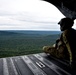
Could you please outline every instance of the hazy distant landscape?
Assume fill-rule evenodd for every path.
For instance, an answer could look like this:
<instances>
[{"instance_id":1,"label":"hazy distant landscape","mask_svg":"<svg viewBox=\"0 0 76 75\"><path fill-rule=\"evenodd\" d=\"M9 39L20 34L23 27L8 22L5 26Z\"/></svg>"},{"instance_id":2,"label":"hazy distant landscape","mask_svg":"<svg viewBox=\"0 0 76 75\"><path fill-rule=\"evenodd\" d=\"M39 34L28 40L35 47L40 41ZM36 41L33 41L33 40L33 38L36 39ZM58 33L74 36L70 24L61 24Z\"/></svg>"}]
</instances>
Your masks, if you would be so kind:
<instances>
[{"instance_id":1,"label":"hazy distant landscape","mask_svg":"<svg viewBox=\"0 0 76 75\"><path fill-rule=\"evenodd\" d=\"M55 42L55 41L60 35L60 31L23 31L25 30L21 31L17 30L18 31L14 30L9 30L7 31L0 31L0 57L7 57L16 56L23 55L32 54L39 53L43 52L42 49L43 46L48 45L52 46Z\"/></svg>"}]
</instances>

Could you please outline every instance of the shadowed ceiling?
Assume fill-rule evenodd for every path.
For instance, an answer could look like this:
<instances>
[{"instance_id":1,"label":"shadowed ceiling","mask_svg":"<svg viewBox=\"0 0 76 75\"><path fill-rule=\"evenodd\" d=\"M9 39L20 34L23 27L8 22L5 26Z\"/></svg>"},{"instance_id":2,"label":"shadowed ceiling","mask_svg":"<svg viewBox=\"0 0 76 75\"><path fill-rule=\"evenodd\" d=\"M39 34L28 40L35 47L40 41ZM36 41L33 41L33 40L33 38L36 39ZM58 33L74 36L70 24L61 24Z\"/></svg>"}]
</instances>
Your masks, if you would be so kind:
<instances>
[{"instance_id":1,"label":"shadowed ceiling","mask_svg":"<svg viewBox=\"0 0 76 75\"><path fill-rule=\"evenodd\" d=\"M52 4L57 7L64 16L74 19L76 19L76 0L44 0L42 1L46 1ZM49 10L51 10L50 8Z\"/></svg>"}]
</instances>

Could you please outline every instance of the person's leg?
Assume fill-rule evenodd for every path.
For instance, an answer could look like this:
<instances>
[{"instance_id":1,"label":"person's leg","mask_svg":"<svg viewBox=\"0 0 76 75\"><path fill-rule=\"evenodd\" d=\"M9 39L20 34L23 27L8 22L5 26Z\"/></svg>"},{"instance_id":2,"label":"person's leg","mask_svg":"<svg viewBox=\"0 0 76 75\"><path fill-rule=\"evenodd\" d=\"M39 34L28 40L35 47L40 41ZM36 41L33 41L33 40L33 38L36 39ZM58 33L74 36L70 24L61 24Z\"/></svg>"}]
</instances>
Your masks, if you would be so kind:
<instances>
[{"instance_id":1,"label":"person's leg","mask_svg":"<svg viewBox=\"0 0 76 75\"><path fill-rule=\"evenodd\" d=\"M46 54L49 54L53 56L56 56L57 52L56 48L54 47L49 46L45 46L44 45L43 50Z\"/></svg>"},{"instance_id":2,"label":"person's leg","mask_svg":"<svg viewBox=\"0 0 76 75\"><path fill-rule=\"evenodd\" d=\"M62 46L57 49L54 47L49 46L45 46L44 45L43 50L46 54L49 54L55 57L60 58L64 58L65 60L66 55L65 55L63 46Z\"/></svg>"}]
</instances>

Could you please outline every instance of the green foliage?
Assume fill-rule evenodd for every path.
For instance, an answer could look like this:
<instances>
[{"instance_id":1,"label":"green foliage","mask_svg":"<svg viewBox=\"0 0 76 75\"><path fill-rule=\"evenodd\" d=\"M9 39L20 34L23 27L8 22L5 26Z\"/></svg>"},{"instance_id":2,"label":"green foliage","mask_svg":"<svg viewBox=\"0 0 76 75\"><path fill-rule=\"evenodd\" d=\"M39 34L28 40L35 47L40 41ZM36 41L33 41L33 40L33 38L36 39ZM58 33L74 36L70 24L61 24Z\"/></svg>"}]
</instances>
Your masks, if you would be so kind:
<instances>
[{"instance_id":1,"label":"green foliage","mask_svg":"<svg viewBox=\"0 0 76 75\"><path fill-rule=\"evenodd\" d=\"M12 35L4 35L0 36L0 55L1 59L3 57L9 57L14 56L25 55L30 54L39 53L43 52L42 49L43 46L48 45L52 46L55 42L55 40L60 36L58 35L36 35L28 36L25 34L14 34Z\"/></svg>"}]
</instances>

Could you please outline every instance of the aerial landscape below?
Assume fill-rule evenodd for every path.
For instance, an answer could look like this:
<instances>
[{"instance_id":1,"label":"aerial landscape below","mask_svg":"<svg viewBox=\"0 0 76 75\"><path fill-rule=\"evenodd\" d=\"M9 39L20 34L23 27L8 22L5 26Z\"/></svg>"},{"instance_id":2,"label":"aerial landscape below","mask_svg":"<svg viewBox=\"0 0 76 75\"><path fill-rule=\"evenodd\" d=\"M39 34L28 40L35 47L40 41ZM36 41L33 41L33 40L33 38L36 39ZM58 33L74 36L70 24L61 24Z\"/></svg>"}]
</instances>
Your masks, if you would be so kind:
<instances>
[{"instance_id":1,"label":"aerial landscape below","mask_svg":"<svg viewBox=\"0 0 76 75\"><path fill-rule=\"evenodd\" d=\"M55 40L59 37L61 32L59 31L38 31L24 30L3 30L1 31L0 32L0 56L1 58L6 57L16 56L23 55L32 54L39 53L43 52L42 49L43 46L48 45L52 46L55 42Z\"/></svg>"}]
</instances>

